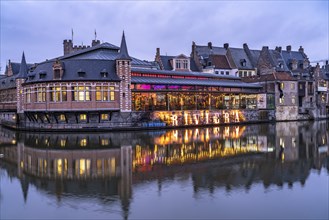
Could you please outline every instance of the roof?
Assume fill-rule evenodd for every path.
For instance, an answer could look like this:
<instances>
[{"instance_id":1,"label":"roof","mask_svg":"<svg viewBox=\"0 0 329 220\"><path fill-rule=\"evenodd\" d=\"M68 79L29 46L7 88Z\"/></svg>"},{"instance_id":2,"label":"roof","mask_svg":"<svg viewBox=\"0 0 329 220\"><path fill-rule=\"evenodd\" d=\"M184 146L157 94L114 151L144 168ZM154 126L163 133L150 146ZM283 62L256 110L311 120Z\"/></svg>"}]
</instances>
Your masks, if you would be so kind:
<instances>
[{"instance_id":1,"label":"roof","mask_svg":"<svg viewBox=\"0 0 329 220\"><path fill-rule=\"evenodd\" d=\"M23 51L22 58L22 59L19 72L17 76L17 78L23 78L23 79L27 78L28 68L27 63L26 65L25 55Z\"/></svg>"},{"instance_id":2,"label":"roof","mask_svg":"<svg viewBox=\"0 0 329 220\"><path fill-rule=\"evenodd\" d=\"M198 55L198 56L202 56L202 59L207 58L210 54L225 55L226 55L226 51L227 52L225 48L221 47L216 47L212 46L211 48L208 46L206 46L196 45L196 51Z\"/></svg>"},{"instance_id":3,"label":"roof","mask_svg":"<svg viewBox=\"0 0 329 220\"><path fill-rule=\"evenodd\" d=\"M240 48L228 48L229 51L234 62L238 69L246 69L250 70L255 68L247 55L244 49ZM245 66L242 65L243 61L245 61ZM258 58L257 59L258 61Z\"/></svg>"},{"instance_id":4,"label":"roof","mask_svg":"<svg viewBox=\"0 0 329 220\"><path fill-rule=\"evenodd\" d=\"M120 80L116 73L116 65L115 61L103 60L82 60L71 59L65 60L60 61L64 67L64 72L63 76L61 80L64 81L69 81L73 80L75 81L79 80L83 81L88 80L99 80L120 81ZM29 77L26 83L33 82L49 81L53 80L53 61L49 61L38 65L35 69L28 74ZM102 76L101 72L108 72L107 77ZM39 77L43 74L43 78Z\"/></svg>"},{"instance_id":5,"label":"roof","mask_svg":"<svg viewBox=\"0 0 329 220\"><path fill-rule=\"evenodd\" d=\"M209 73L199 72L178 71L159 70L151 69L144 69L132 68L131 72L146 73L150 73L167 75L186 76L202 77L213 78L231 80L241 80L241 78L237 76L227 75L221 75Z\"/></svg>"},{"instance_id":6,"label":"roof","mask_svg":"<svg viewBox=\"0 0 329 220\"><path fill-rule=\"evenodd\" d=\"M15 88L16 86L16 80L15 82L17 75L13 75L8 77L7 76L3 77L0 78L0 89L6 89Z\"/></svg>"},{"instance_id":7,"label":"roof","mask_svg":"<svg viewBox=\"0 0 329 220\"><path fill-rule=\"evenodd\" d=\"M274 81L278 81L276 80L283 81L297 81L297 79L291 76L292 75L288 72L278 72L271 74L259 75L250 77L246 77L242 79L245 82L257 82Z\"/></svg>"},{"instance_id":8,"label":"roof","mask_svg":"<svg viewBox=\"0 0 329 220\"><path fill-rule=\"evenodd\" d=\"M127 47L125 38L124 31L123 33L121 43L120 50L118 55L116 59L121 60L131 60L130 56L129 56Z\"/></svg>"},{"instance_id":9,"label":"roof","mask_svg":"<svg viewBox=\"0 0 329 220\"><path fill-rule=\"evenodd\" d=\"M217 80L205 79L207 80L191 79L186 79L166 78L146 77L132 77L131 82L133 83L137 83L144 84L144 83L151 84L158 84L179 85L187 85L208 86L228 87L241 88L251 88L258 89L263 87L259 84L245 83L240 81L238 82L227 81Z\"/></svg>"},{"instance_id":10,"label":"roof","mask_svg":"<svg viewBox=\"0 0 329 220\"><path fill-rule=\"evenodd\" d=\"M209 61L211 61L211 65L215 66L216 69L232 69L230 65L226 56L227 55L219 55L211 54L209 57Z\"/></svg>"}]
</instances>

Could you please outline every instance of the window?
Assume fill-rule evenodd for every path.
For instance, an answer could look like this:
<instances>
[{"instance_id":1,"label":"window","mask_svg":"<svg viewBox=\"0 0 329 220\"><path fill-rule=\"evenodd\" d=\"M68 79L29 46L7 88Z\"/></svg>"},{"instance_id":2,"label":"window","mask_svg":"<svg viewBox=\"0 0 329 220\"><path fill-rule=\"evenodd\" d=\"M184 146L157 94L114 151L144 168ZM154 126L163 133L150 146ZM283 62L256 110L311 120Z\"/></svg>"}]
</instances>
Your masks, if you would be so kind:
<instances>
[{"instance_id":1,"label":"window","mask_svg":"<svg viewBox=\"0 0 329 220\"><path fill-rule=\"evenodd\" d=\"M108 118L108 114L101 114L101 120L108 120L109 116Z\"/></svg>"},{"instance_id":2,"label":"window","mask_svg":"<svg viewBox=\"0 0 329 220\"><path fill-rule=\"evenodd\" d=\"M74 87L73 88L73 101L91 101L90 91L90 87L88 86L76 86Z\"/></svg>"},{"instance_id":3,"label":"window","mask_svg":"<svg viewBox=\"0 0 329 220\"><path fill-rule=\"evenodd\" d=\"M173 62L175 62L175 69L189 69L189 64L188 60L184 59L177 59Z\"/></svg>"},{"instance_id":4,"label":"window","mask_svg":"<svg viewBox=\"0 0 329 220\"><path fill-rule=\"evenodd\" d=\"M26 103L31 103L31 89L26 89Z\"/></svg>"},{"instance_id":5,"label":"window","mask_svg":"<svg viewBox=\"0 0 329 220\"><path fill-rule=\"evenodd\" d=\"M84 138L80 140L80 146L83 147L87 146L87 140L88 139Z\"/></svg>"},{"instance_id":6,"label":"window","mask_svg":"<svg viewBox=\"0 0 329 220\"><path fill-rule=\"evenodd\" d=\"M284 83L282 83L284 82L280 83L280 87L282 91L284 88Z\"/></svg>"},{"instance_id":7,"label":"window","mask_svg":"<svg viewBox=\"0 0 329 220\"><path fill-rule=\"evenodd\" d=\"M248 76L247 75L247 71L244 71L243 74L244 77Z\"/></svg>"},{"instance_id":8,"label":"window","mask_svg":"<svg viewBox=\"0 0 329 220\"><path fill-rule=\"evenodd\" d=\"M221 75L224 75L224 71L221 71Z\"/></svg>"},{"instance_id":9,"label":"window","mask_svg":"<svg viewBox=\"0 0 329 220\"><path fill-rule=\"evenodd\" d=\"M38 87L37 90L37 102L45 102L46 100L46 88L44 87Z\"/></svg>"},{"instance_id":10,"label":"window","mask_svg":"<svg viewBox=\"0 0 329 220\"><path fill-rule=\"evenodd\" d=\"M60 69L55 69L54 72L54 79L60 79L61 78L60 73Z\"/></svg>"},{"instance_id":11,"label":"window","mask_svg":"<svg viewBox=\"0 0 329 220\"><path fill-rule=\"evenodd\" d=\"M290 85L290 89L293 90L295 89L295 83L291 83Z\"/></svg>"},{"instance_id":12,"label":"window","mask_svg":"<svg viewBox=\"0 0 329 220\"><path fill-rule=\"evenodd\" d=\"M115 100L114 87L112 86L96 86L96 101L111 101Z\"/></svg>"},{"instance_id":13,"label":"window","mask_svg":"<svg viewBox=\"0 0 329 220\"><path fill-rule=\"evenodd\" d=\"M226 75L229 75L229 71L226 71Z\"/></svg>"},{"instance_id":14,"label":"window","mask_svg":"<svg viewBox=\"0 0 329 220\"><path fill-rule=\"evenodd\" d=\"M279 102L280 104L284 104L284 97L283 95L280 99L279 97Z\"/></svg>"},{"instance_id":15,"label":"window","mask_svg":"<svg viewBox=\"0 0 329 220\"><path fill-rule=\"evenodd\" d=\"M215 74L219 74L219 71L215 71Z\"/></svg>"},{"instance_id":16,"label":"window","mask_svg":"<svg viewBox=\"0 0 329 220\"><path fill-rule=\"evenodd\" d=\"M61 121L66 121L66 118L64 114L60 114L59 119Z\"/></svg>"},{"instance_id":17,"label":"window","mask_svg":"<svg viewBox=\"0 0 329 220\"><path fill-rule=\"evenodd\" d=\"M291 100L292 104L295 104L296 103L296 99L294 95L293 95Z\"/></svg>"},{"instance_id":18,"label":"window","mask_svg":"<svg viewBox=\"0 0 329 220\"><path fill-rule=\"evenodd\" d=\"M80 114L79 119L80 117L80 121L86 121L87 119L87 115L85 114Z\"/></svg>"},{"instance_id":19,"label":"window","mask_svg":"<svg viewBox=\"0 0 329 220\"><path fill-rule=\"evenodd\" d=\"M67 101L67 87L65 86L62 87L58 86L54 86L56 87L51 87L50 90L50 101L55 102Z\"/></svg>"}]
</instances>

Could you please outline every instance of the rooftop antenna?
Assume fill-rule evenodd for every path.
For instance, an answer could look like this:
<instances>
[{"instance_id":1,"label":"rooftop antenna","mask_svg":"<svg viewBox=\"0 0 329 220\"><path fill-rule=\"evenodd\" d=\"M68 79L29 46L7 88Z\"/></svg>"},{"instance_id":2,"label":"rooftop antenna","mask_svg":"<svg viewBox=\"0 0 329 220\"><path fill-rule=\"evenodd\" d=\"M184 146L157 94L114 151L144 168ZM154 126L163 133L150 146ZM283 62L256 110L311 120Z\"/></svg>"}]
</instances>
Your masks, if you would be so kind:
<instances>
[{"instance_id":1,"label":"rooftop antenna","mask_svg":"<svg viewBox=\"0 0 329 220\"><path fill-rule=\"evenodd\" d=\"M95 42L97 38L96 28L94 33L95 35Z\"/></svg>"},{"instance_id":2,"label":"rooftop antenna","mask_svg":"<svg viewBox=\"0 0 329 220\"><path fill-rule=\"evenodd\" d=\"M71 34L72 36L71 35L72 41L73 43L73 27L71 30Z\"/></svg>"}]
</instances>

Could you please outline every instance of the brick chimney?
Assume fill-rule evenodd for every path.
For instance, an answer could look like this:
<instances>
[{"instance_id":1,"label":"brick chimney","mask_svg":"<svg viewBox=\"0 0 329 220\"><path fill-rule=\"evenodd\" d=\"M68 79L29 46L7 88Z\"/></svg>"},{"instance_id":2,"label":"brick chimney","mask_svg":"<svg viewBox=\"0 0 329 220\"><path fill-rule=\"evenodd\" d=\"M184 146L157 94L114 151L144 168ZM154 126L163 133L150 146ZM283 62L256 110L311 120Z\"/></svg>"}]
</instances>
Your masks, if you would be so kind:
<instances>
[{"instance_id":1,"label":"brick chimney","mask_svg":"<svg viewBox=\"0 0 329 220\"><path fill-rule=\"evenodd\" d=\"M291 45L288 45L286 48L287 52L291 52Z\"/></svg>"},{"instance_id":2,"label":"brick chimney","mask_svg":"<svg viewBox=\"0 0 329 220\"><path fill-rule=\"evenodd\" d=\"M278 52L281 53L282 51L282 47L278 47L278 46L274 49Z\"/></svg>"},{"instance_id":3,"label":"brick chimney","mask_svg":"<svg viewBox=\"0 0 329 220\"><path fill-rule=\"evenodd\" d=\"M301 45L298 51L301 53L304 53L304 49Z\"/></svg>"},{"instance_id":4,"label":"brick chimney","mask_svg":"<svg viewBox=\"0 0 329 220\"><path fill-rule=\"evenodd\" d=\"M100 40L92 40L92 47L100 44Z\"/></svg>"},{"instance_id":5,"label":"brick chimney","mask_svg":"<svg viewBox=\"0 0 329 220\"><path fill-rule=\"evenodd\" d=\"M223 45L226 50L228 49L229 45L229 43L226 43Z\"/></svg>"}]
</instances>

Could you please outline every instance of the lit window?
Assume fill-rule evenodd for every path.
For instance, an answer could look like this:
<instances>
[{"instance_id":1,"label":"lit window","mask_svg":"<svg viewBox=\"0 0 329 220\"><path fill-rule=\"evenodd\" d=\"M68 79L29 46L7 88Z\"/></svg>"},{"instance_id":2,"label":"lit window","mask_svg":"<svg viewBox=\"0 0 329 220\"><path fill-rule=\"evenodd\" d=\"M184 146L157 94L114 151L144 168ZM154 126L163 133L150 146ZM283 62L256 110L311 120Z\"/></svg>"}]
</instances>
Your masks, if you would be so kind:
<instances>
[{"instance_id":1,"label":"lit window","mask_svg":"<svg viewBox=\"0 0 329 220\"><path fill-rule=\"evenodd\" d=\"M73 101L89 101L91 100L90 91L90 87L88 86L77 86L73 87Z\"/></svg>"},{"instance_id":2,"label":"lit window","mask_svg":"<svg viewBox=\"0 0 329 220\"><path fill-rule=\"evenodd\" d=\"M86 121L87 119L87 115L85 114L80 114L80 120L82 121Z\"/></svg>"},{"instance_id":3,"label":"lit window","mask_svg":"<svg viewBox=\"0 0 329 220\"><path fill-rule=\"evenodd\" d=\"M284 83L281 83L280 86L281 90L285 89L284 88Z\"/></svg>"},{"instance_id":4,"label":"lit window","mask_svg":"<svg viewBox=\"0 0 329 220\"><path fill-rule=\"evenodd\" d=\"M280 104L284 104L284 97L283 95L280 99L279 97L279 102Z\"/></svg>"},{"instance_id":5,"label":"lit window","mask_svg":"<svg viewBox=\"0 0 329 220\"><path fill-rule=\"evenodd\" d=\"M108 120L108 114L101 114L101 120Z\"/></svg>"},{"instance_id":6,"label":"lit window","mask_svg":"<svg viewBox=\"0 0 329 220\"><path fill-rule=\"evenodd\" d=\"M46 88L44 87L40 87L38 88L37 89L37 102L45 102L46 100Z\"/></svg>"},{"instance_id":7,"label":"lit window","mask_svg":"<svg viewBox=\"0 0 329 220\"><path fill-rule=\"evenodd\" d=\"M60 114L59 117L60 122L61 121L65 121L66 119L66 118L64 114Z\"/></svg>"},{"instance_id":8,"label":"lit window","mask_svg":"<svg viewBox=\"0 0 329 220\"><path fill-rule=\"evenodd\" d=\"M87 140L88 139L84 138L80 140L80 146L83 147L87 146Z\"/></svg>"},{"instance_id":9,"label":"lit window","mask_svg":"<svg viewBox=\"0 0 329 220\"><path fill-rule=\"evenodd\" d=\"M290 89L293 90L295 89L295 83L291 83L290 85Z\"/></svg>"},{"instance_id":10,"label":"lit window","mask_svg":"<svg viewBox=\"0 0 329 220\"><path fill-rule=\"evenodd\" d=\"M26 89L26 103L31 103L31 89Z\"/></svg>"},{"instance_id":11,"label":"lit window","mask_svg":"<svg viewBox=\"0 0 329 220\"><path fill-rule=\"evenodd\" d=\"M109 140L107 139L101 139L101 144L102 146L106 146L109 145Z\"/></svg>"},{"instance_id":12,"label":"lit window","mask_svg":"<svg viewBox=\"0 0 329 220\"><path fill-rule=\"evenodd\" d=\"M65 139L61 139L60 141L60 145L61 147L65 147L66 146L67 140Z\"/></svg>"}]
</instances>

